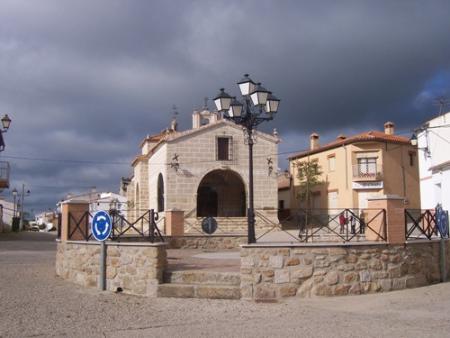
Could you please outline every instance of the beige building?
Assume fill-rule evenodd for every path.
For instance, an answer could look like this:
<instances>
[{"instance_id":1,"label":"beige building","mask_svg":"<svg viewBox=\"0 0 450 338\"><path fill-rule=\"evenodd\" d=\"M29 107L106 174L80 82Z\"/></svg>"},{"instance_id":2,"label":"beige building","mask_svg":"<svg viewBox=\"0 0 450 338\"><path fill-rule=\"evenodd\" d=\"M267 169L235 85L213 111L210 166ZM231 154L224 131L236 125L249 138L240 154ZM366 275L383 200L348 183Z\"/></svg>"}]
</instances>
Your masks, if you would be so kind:
<instances>
[{"instance_id":1,"label":"beige building","mask_svg":"<svg viewBox=\"0 0 450 338\"><path fill-rule=\"evenodd\" d=\"M335 141L321 146L319 142L319 135L314 133L310 137L310 149L289 157L290 171L293 180L292 195L292 208L306 207L305 202L298 200L299 182L297 171L297 163L304 161L317 162L322 173L320 178L321 183L312 189L311 208L367 208L367 198L379 195L397 195L405 198L405 203L408 208L420 208L420 198L417 149L410 145L410 139L395 134L395 125L391 122L386 122L384 131L369 131L349 137L340 134Z\"/></svg>"},{"instance_id":2,"label":"beige building","mask_svg":"<svg viewBox=\"0 0 450 338\"><path fill-rule=\"evenodd\" d=\"M202 219L208 216L216 217L218 224L218 228L228 232L236 230L244 232L246 228L246 218L248 203L248 147L245 143L242 127L221 118L219 113L204 110L194 112L192 118L193 122L192 129L178 132L176 122L172 121L171 127L156 135L147 136L140 145L141 152L132 163L134 175L128 179L122 180L122 193L128 197L130 218L135 219L149 209L155 209L163 218L165 210L183 210L185 219L185 232L197 232ZM258 215L277 223L277 176L276 178L278 136L256 131L256 142L254 146L254 203L257 215L256 219L258 231Z\"/></svg>"}]
</instances>

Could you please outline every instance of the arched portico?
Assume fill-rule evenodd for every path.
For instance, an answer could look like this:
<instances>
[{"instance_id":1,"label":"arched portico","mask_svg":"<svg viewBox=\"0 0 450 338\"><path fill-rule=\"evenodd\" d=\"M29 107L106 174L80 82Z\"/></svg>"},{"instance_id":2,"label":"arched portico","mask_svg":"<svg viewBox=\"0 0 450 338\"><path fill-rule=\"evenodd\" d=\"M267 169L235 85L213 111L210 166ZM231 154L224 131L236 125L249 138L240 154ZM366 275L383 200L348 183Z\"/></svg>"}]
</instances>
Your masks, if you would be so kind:
<instances>
[{"instance_id":1,"label":"arched portico","mask_svg":"<svg viewBox=\"0 0 450 338\"><path fill-rule=\"evenodd\" d=\"M243 217L246 213L246 201L245 186L243 181L239 174L231 170L213 170L204 176L199 185L197 191L197 217L204 217L210 216L214 217Z\"/></svg>"}]
</instances>

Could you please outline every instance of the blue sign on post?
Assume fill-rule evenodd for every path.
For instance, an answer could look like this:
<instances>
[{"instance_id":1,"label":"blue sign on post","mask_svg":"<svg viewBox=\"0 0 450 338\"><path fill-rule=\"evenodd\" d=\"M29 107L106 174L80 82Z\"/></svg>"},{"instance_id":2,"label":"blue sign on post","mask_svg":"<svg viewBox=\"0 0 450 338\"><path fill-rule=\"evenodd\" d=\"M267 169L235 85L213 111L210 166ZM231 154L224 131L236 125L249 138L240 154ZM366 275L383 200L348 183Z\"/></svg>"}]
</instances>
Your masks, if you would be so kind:
<instances>
[{"instance_id":1,"label":"blue sign on post","mask_svg":"<svg viewBox=\"0 0 450 338\"><path fill-rule=\"evenodd\" d=\"M104 211L100 211L96 212L92 220L91 226L91 230L92 234L97 241L105 241L110 236L112 229L112 224L111 219L108 213Z\"/></svg>"}]
</instances>

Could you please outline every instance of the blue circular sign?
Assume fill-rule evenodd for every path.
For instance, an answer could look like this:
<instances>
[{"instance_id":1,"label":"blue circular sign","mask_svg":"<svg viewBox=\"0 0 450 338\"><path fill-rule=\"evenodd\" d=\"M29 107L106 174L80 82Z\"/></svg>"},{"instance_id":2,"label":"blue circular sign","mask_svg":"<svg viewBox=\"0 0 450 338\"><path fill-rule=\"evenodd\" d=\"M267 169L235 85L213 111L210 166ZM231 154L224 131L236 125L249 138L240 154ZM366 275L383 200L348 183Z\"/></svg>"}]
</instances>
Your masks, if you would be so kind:
<instances>
[{"instance_id":1,"label":"blue circular sign","mask_svg":"<svg viewBox=\"0 0 450 338\"><path fill-rule=\"evenodd\" d=\"M94 238L98 241L105 241L110 236L112 229L112 224L111 219L108 213L104 211L97 211L93 217L91 225L91 231Z\"/></svg>"}]
</instances>

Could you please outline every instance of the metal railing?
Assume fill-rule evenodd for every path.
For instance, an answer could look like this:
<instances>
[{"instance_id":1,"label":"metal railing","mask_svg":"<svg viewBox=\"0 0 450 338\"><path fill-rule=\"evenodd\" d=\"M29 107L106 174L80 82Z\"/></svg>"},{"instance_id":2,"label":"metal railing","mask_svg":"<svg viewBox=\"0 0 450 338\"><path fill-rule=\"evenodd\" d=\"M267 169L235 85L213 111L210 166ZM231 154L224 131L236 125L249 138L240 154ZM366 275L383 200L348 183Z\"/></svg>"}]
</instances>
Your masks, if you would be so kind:
<instances>
[{"instance_id":1,"label":"metal railing","mask_svg":"<svg viewBox=\"0 0 450 338\"><path fill-rule=\"evenodd\" d=\"M125 239L143 239L152 242L159 241L164 242L164 239L156 223L159 218L158 213L151 209L132 222L116 211L110 211L112 226L111 240L115 240L119 241ZM89 241L92 237L91 228L91 224L93 216L90 212L86 211L79 219L76 219L73 214L69 212L68 217L68 225L69 229L68 240L84 240Z\"/></svg>"},{"instance_id":2,"label":"metal railing","mask_svg":"<svg viewBox=\"0 0 450 338\"><path fill-rule=\"evenodd\" d=\"M281 225L281 230L291 236L287 238L294 237L299 242L345 242L368 241L387 241L386 226L386 213L385 209L369 209L343 208L341 209L293 209L288 215L284 214L286 218L280 218L283 214L279 212L279 218ZM266 237L267 232L258 238Z\"/></svg>"},{"instance_id":3,"label":"metal railing","mask_svg":"<svg viewBox=\"0 0 450 338\"><path fill-rule=\"evenodd\" d=\"M434 209L405 209L405 228L406 240L417 239L428 239L428 240L440 238L447 238L448 230L448 225L446 231L444 231L445 235L442 235L438 228L437 223L436 214Z\"/></svg>"},{"instance_id":4,"label":"metal railing","mask_svg":"<svg viewBox=\"0 0 450 338\"><path fill-rule=\"evenodd\" d=\"M378 180L382 179L383 175L383 170L382 166L377 164L377 165L373 164L365 165L354 164L356 165L352 165L353 179L354 180L366 180L364 181Z\"/></svg>"}]
</instances>

